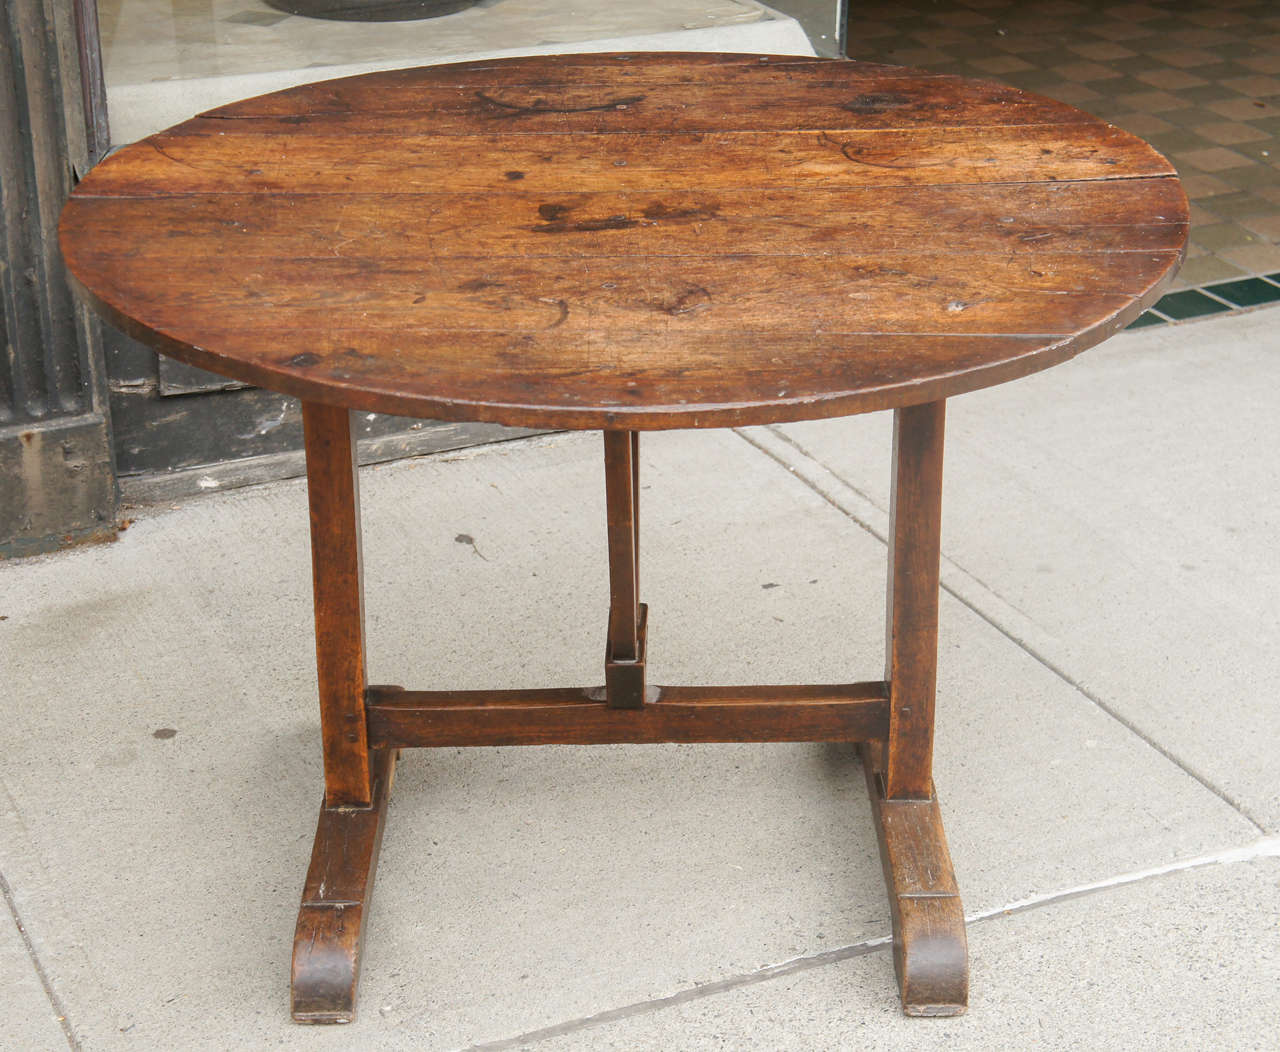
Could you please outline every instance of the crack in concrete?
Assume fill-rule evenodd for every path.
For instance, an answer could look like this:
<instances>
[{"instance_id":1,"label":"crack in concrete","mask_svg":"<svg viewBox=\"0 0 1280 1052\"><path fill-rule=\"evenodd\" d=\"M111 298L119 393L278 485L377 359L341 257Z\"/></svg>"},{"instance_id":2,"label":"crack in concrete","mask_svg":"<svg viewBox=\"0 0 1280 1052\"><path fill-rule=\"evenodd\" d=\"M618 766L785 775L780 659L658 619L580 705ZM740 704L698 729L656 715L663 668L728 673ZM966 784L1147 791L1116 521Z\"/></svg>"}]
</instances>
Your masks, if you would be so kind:
<instances>
[{"instance_id":1,"label":"crack in concrete","mask_svg":"<svg viewBox=\"0 0 1280 1052\"><path fill-rule=\"evenodd\" d=\"M1260 833L1266 835L1268 831L1263 821L1242 802L1151 736L1113 706L1026 640L998 621L973 599L943 579L941 589L1147 745L1243 817ZM878 528L848 507L834 494L828 491L777 450L741 429L734 429L735 434L781 467L861 528L883 543L887 543L887 530ZM887 516L870 498L810 453L792 438L770 426L768 433L832 478L878 515ZM1006 606L1010 606L996 590L944 555L943 561L949 572L958 575Z\"/></svg>"}]
</instances>

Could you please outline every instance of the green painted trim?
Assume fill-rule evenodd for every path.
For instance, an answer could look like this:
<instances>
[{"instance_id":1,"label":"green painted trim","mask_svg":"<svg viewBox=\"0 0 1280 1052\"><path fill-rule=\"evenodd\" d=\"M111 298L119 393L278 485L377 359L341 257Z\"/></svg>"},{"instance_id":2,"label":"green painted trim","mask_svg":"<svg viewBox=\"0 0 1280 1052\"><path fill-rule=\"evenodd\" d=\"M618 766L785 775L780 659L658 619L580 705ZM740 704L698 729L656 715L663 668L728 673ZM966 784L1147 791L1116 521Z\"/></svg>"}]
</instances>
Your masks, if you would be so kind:
<instances>
[{"instance_id":1,"label":"green painted trim","mask_svg":"<svg viewBox=\"0 0 1280 1052\"><path fill-rule=\"evenodd\" d=\"M1160 324L1229 314L1270 304L1280 304L1280 272L1268 275L1230 279L1165 295L1150 309L1129 325L1128 329L1143 328Z\"/></svg>"}]
</instances>

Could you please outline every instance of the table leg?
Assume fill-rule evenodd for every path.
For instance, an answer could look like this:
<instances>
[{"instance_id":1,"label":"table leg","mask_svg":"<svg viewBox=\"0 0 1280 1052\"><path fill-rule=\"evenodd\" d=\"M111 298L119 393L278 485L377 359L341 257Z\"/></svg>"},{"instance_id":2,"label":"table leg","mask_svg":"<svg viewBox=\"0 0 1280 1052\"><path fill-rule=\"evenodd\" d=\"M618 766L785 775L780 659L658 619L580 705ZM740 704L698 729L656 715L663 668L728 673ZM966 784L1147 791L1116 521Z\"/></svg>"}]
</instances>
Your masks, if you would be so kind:
<instances>
[{"instance_id":1,"label":"table leg","mask_svg":"<svg viewBox=\"0 0 1280 1052\"><path fill-rule=\"evenodd\" d=\"M963 1012L967 1003L967 944L963 916L932 780L932 757L936 674L942 473L945 401L895 410L887 623L886 670L890 704L888 741L861 746L892 912L895 959L904 1011L912 1015L953 1015Z\"/></svg>"},{"instance_id":2,"label":"table leg","mask_svg":"<svg viewBox=\"0 0 1280 1052\"><path fill-rule=\"evenodd\" d=\"M367 737L362 578L355 435L348 410L305 402L303 408L311 525L318 680L326 789L295 934L291 990L293 1017L302 1022L338 1022L353 1020L362 936L396 754L394 749L370 750Z\"/></svg>"}]
</instances>

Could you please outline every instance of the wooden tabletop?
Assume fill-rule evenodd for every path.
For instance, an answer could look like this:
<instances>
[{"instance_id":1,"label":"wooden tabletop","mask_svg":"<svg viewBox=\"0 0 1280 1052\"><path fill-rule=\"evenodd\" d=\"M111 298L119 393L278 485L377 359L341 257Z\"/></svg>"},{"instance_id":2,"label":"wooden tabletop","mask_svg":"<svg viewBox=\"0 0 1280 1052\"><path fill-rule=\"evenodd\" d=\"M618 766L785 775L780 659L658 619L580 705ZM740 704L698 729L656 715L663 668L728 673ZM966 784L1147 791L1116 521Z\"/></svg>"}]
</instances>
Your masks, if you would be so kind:
<instances>
[{"instance_id":1,"label":"wooden tabletop","mask_svg":"<svg viewBox=\"0 0 1280 1052\"><path fill-rule=\"evenodd\" d=\"M929 401L1011 379L1060 362L1124 326L1156 297L1183 257L1188 207L1171 164L1139 139L1069 106L1004 86L888 66L797 57L685 54L532 57L387 72L308 85L219 108L124 149L96 167L75 191L62 216L61 245L72 274L103 313L138 338L187 363L312 401L415 416L545 427L648 429L749 424L837 415Z\"/></svg>"}]
</instances>

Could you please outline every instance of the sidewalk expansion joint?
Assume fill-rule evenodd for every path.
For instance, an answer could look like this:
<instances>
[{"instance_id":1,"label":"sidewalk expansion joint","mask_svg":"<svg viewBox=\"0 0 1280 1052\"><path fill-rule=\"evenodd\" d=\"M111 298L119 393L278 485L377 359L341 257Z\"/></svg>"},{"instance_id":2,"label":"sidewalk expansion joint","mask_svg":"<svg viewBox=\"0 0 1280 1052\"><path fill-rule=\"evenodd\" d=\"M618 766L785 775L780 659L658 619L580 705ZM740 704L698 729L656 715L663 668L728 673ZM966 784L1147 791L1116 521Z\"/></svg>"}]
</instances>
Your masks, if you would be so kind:
<instances>
[{"instance_id":1,"label":"sidewalk expansion joint","mask_svg":"<svg viewBox=\"0 0 1280 1052\"><path fill-rule=\"evenodd\" d=\"M466 1046L461 1052L497 1052L508 1049L517 1049L536 1042L581 1031L612 1022L660 1011L672 1007L785 976L821 967L891 948L892 936L882 936L861 942L793 959L756 970L693 986L662 997L640 1001L523 1033L515 1036Z\"/></svg>"},{"instance_id":2,"label":"sidewalk expansion joint","mask_svg":"<svg viewBox=\"0 0 1280 1052\"><path fill-rule=\"evenodd\" d=\"M40 960L34 945L23 923L10 885L4 875L0 872L0 891L12 920L16 928L32 967L41 985L72 1052L81 1052L81 1045L69 1020L66 1008L55 990Z\"/></svg>"},{"instance_id":3,"label":"sidewalk expansion joint","mask_svg":"<svg viewBox=\"0 0 1280 1052\"><path fill-rule=\"evenodd\" d=\"M1115 721L1239 814L1264 835L1268 832L1262 820L1251 812L1247 806L1152 737L1095 692L1087 687L1034 645L997 620L981 600L965 593L972 591L1025 617L990 587L943 553L943 572L940 588ZM765 429L768 439L748 433L743 429L734 429L735 433L748 444L773 461L858 526L882 543L888 543L887 513L858 488L835 472L788 435L772 425ZM852 500L843 499L815 477L820 472L852 496ZM947 578L959 578L967 587L959 587ZM788 456L788 450L794 450L802 464ZM884 525L876 525L875 519L884 519Z\"/></svg>"},{"instance_id":4,"label":"sidewalk expansion joint","mask_svg":"<svg viewBox=\"0 0 1280 1052\"><path fill-rule=\"evenodd\" d=\"M786 976L820 968L891 948L893 937L886 935L796 958L748 972L690 987L665 996L636 1002L529 1031L510 1037L468 1045L458 1052L500 1052L579 1032L610 1023L648 1014ZM966 925L990 921L1178 873L1216 864L1228 864L1280 857L1280 836L1268 836L1248 844L1124 874L1061 890L1032 896L966 916Z\"/></svg>"},{"instance_id":5,"label":"sidewalk expansion joint","mask_svg":"<svg viewBox=\"0 0 1280 1052\"><path fill-rule=\"evenodd\" d=\"M1027 897L1004 906L979 912L966 916L966 924L972 924L1088 896L1121 887L1213 865L1242 863L1264 858L1280 858L1280 836L1265 836L1260 839L1242 846L1225 849L1162 865L1126 873L1066 889Z\"/></svg>"}]
</instances>

